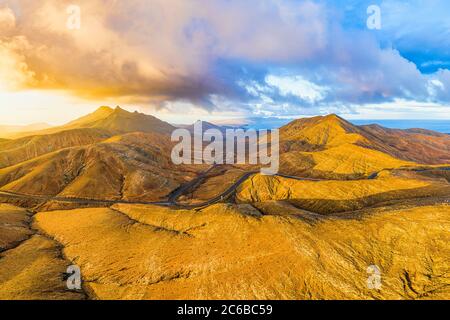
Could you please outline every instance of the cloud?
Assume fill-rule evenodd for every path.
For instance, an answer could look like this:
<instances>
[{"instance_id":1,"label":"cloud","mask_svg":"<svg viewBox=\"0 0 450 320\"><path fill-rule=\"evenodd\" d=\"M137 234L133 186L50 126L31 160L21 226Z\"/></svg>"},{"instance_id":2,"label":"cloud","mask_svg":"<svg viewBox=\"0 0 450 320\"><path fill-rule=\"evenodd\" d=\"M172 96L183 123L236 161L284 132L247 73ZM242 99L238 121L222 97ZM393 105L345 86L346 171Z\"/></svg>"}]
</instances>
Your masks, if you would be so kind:
<instances>
[{"instance_id":1,"label":"cloud","mask_svg":"<svg viewBox=\"0 0 450 320\"><path fill-rule=\"evenodd\" d=\"M282 96L287 96L292 95L310 103L314 103L323 100L326 94L327 89L319 86L311 82L304 79L300 76L279 76L269 75L266 79L267 84L277 88Z\"/></svg>"},{"instance_id":2,"label":"cloud","mask_svg":"<svg viewBox=\"0 0 450 320\"><path fill-rule=\"evenodd\" d=\"M10 8L6 7L0 7L0 29L4 32L8 32L12 30L15 26L16 22L14 13Z\"/></svg>"},{"instance_id":3,"label":"cloud","mask_svg":"<svg viewBox=\"0 0 450 320\"><path fill-rule=\"evenodd\" d=\"M352 14L352 21L363 20L354 25L347 24L345 15L359 8L350 1L344 11L326 1L226 0L209 1L161 0L131 0L127 1L83 0L78 1L81 11L81 29L73 30L66 28L68 16L66 9L73 2L65 0L0 0L0 73L2 81L16 88L31 89L61 89L89 99L105 98L169 109L176 103L184 103L212 111L235 110L264 114L285 114L312 113L335 108L353 112L352 105L390 102L400 99L420 101L448 102L450 85L446 70L430 75L424 74L393 45L382 45L387 41L374 32L356 27L365 24L366 7L361 11L362 16ZM395 18L408 9L396 2L396 6L382 4L386 35L389 39L406 39L392 36ZM436 86L431 81L435 78L442 83L442 87ZM410 30L416 30L410 22Z\"/></svg>"}]
</instances>

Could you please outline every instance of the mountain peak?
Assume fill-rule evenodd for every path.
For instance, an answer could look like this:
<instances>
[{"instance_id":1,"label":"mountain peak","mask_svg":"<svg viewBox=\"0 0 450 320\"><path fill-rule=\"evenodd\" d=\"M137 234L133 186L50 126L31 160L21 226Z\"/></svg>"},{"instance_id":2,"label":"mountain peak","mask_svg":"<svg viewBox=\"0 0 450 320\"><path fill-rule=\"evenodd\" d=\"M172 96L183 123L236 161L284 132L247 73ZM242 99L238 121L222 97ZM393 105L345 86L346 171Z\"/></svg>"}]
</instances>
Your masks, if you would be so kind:
<instances>
[{"instance_id":1,"label":"mountain peak","mask_svg":"<svg viewBox=\"0 0 450 320\"><path fill-rule=\"evenodd\" d=\"M324 116L320 116L309 118L303 118L296 120L281 128L282 139L288 141L301 141L311 146L334 146L347 143L353 143L364 138L359 135L351 135L359 132L358 128L335 114L331 114Z\"/></svg>"},{"instance_id":2,"label":"mountain peak","mask_svg":"<svg viewBox=\"0 0 450 320\"><path fill-rule=\"evenodd\" d=\"M333 114L329 114L325 116L322 117L325 119L335 119L333 120L337 119L341 120L343 119L336 114L332 113Z\"/></svg>"},{"instance_id":3,"label":"mountain peak","mask_svg":"<svg viewBox=\"0 0 450 320\"><path fill-rule=\"evenodd\" d=\"M114 110L111 107L107 106L101 106L94 112L111 112Z\"/></svg>"}]
</instances>

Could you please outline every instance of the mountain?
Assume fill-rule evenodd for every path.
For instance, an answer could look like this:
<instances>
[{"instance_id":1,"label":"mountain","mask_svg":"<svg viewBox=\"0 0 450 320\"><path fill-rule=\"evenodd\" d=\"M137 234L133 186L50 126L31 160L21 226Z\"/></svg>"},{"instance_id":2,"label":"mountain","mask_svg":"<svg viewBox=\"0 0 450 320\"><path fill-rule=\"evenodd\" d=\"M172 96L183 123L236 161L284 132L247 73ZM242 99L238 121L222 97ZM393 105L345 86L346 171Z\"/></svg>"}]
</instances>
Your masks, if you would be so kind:
<instances>
[{"instance_id":1,"label":"mountain","mask_svg":"<svg viewBox=\"0 0 450 320\"><path fill-rule=\"evenodd\" d=\"M170 139L171 126L153 117L104 106L93 113L62 126L17 139L0 141L0 192L0 201L19 203L30 210L0 204L0 299L198 299L448 299L448 224L450 186L448 170L418 163L446 161L448 154L448 137L434 132L416 129L401 131L371 126L355 126L335 115L296 120L281 128L281 174L276 176L253 175L254 166L228 165L224 166L194 165L175 166L170 157L173 144ZM81 291L68 291L62 275L73 261L81 268L84 284ZM373 264L383 271L383 290L368 290L366 269ZM178 195L177 203L198 204L190 209L168 203L168 194ZM38 196L60 197L50 200ZM98 200L121 201L114 204ZM303 179L308 176L321 179Z\"/></svg>"},{"instance_id":2,"label":"mountain","mask_svg":"<svg viewBox=\"0 0 450 320\"><path fill-rule=\"evenodd\" d=\"M395 168L414 165L418 163L425 164L437 164L450 163L450 136L424 130L397 130L389 129L378 126L356 126L336 115L330 115L295 120L280 129L281 167L283 173L294 175L308 175L317 177L334 178L353 178L361 176L368 176L385 168Z\"/></svg>"},{"instance_id":3,"label":"mountain","mask_svg":"<svg viewBox=\"0 0 450 320\"><path fill-rule=\"evenodd\" d=\"M168 135L176 128L152 116L147 115L135 112L134 113L128 112L118 107L114 109L107 107L101 107L94 112L88 115L75 120L65 125L29 133L30 135L20 138L7 141L0 141L0 168L16 164L50 152L65 148L86 145L104 140L115 135L134 132L158 133Z\"/></svg>"},{"instance_id":4,"label":"mountain","mask_svg":"<svg viewBox=\"0 0 450 320\"><path fill-rule=\"evenodd\" d=\"M86 121L81 124L74 124L77 126L87 128L93 128L109 130L109 131L117 133L142 132L153 133L157 133L170 135L175 128L171 125L152 116L143 114L136 111L132 113L124 110L118 107L105 117L89 122ZM104 113L104 110L100 111Z\"/></svg>"},{"instance_id":5,"label":"mountain","mask_svg":"<svg viewBox=\"0 0 450 320\"><path fill-rule=\"evenodd\" d=\"M172 145L170 135L174 127L154 117L136 112L132 113L119 108L102 107L92 113L62 126L34 132L33 135L17 139L0 142L0 188L6 191L37 195L73 197L96 199L128 199L153 201L161 199L182 183L192 178L197 170L202 170L203 166L196 168L177 167L172 164L170 157Z\"/></svg>"},{"instance_id":6,"label":"mountain","mask_svg":"<svg viewBox=\"0 0 450 320\"><path fill-rule=\"evenodd\" d=\"M401 159L409 160L426 164L435 164L450 163L450 135L422 129L410 129L406 130L390 129L377 125L368 125L359 127L369 140L378 142L373 146L381 151L386 152Z\"/></svg>"},{"instance_id":7,"label":"mountain","mask_svg":"<svg viewBox=\"0 0 450 320\"><path fill-rule=\"evenodd\" d=\"M257 129L255 130L264 129L276 129L281 127L296 119L292 118L265 117L248 117L244 118L239 118L220 120L214 122L220 126L226 126L243 128L250 129Z\"/></svg>"},{"instance_id":8,"label":"mountain","mask_svg":"<svg viewBox=\"0 0 450 320\"><path fill-rule=\"evenodd\" d=\"M289 150L295 149L304 150L320 150L349 143L383 152L400 159L408 161L413 161L428 164L441 164L450 162L450 135L422 129L412 129L406 130L390 129L377 125L356 126L334 114L327 116L302 119L296 120L281 128L281 138Z\"/></svg>"},{"instance_id":9,"label":"mountain","mask_svg":"<svg viewBox=\"0 0 450 320\"><path fill-rule=\"evenodd\" d=\"M65 148L4 168L0 170L0 188L4 191L37 195L56 196L108 200L141 200L152 201L161 199L181 184L195 175L195 170L173 165L170 158L171 144L170 138L164 135L139 132L115 136L102 141L84 146Z\"/></svg>"},{"instance_id":10,"label":"mountain","mask_svg":"<svg viewBox=\"0 0 450 320\"><path fill-rule=\"evenodd\" d=\"M209 166L174 166L170 158L173 144L170 140L170 135L175 127L154 117L136 112L132 113L119 108L101 107L94 112L62 126L43 130L26 137L0 142L0 188L5 191L37 195L72 197L93 199L151 201L162 200L181 184L190 180ZM369 177L382 170L414 166L418 163L444 163L448 157L448 137L437 133L417 130L402 131L370 126L356 126L335 115L294 120L280 129L280 169L282 174L330 179L351 179ZM226 129L204 121L203 129L217 129L222 131ZM228 177L227 168L222 176ZM242 170L253 170L242 166ZM194 129L192 125L185 128Z\"/></svg>"},{"instance_id":11,"label":"mountain","mask_svg":"<svg viewBox=\"0 0 450 320\"><path fill-rule=\"evenodd\" d=\"M7 167L57 150L70 147L86 145L103 140L111 136L109 133L103 130L97 129L74 129L51 134L30 136L14 140L6 141L0 144L0 168Z\"/></svg>"},{"instance_id":12,"label":"mountain","mask_svg":"<svg viewBox=\"0 0 450 320\"><path fill-rule=\"evenodd\" d=\"M70 128L77 128L84 127L91 124L106 118L110 116L115 110L107 106L102 106L98 108L98 109L91 113L85 116L79 118L70 122L63 126L63 127L67 129Z\"/></svg>"},{"instance_id":13,"label":"mountain","mask_svg":"<svg viewBox=\"0 0 450 320\"><path fill-rule=\"evenodd\" d=\"M296 149L303 150L322 150L326 148L341 145L347 143L355 143L364 140L364 137L359 134L360 133L357 127L341 118L333 114L328 116L322 117L304 118L295 120L280 128L280 140L284 142L285 146L290 150Z\"/></svg>"},{"instance_id":14,"label":"mountain","mask_svg":"<svg viewBox=\"0 0 450 320\"><path fill-rule=\"evenodd\" d=\"M92 113L61 126L32 132L23 133L22 136L53 134L54 133L75 129L88 128L105 130L109 131L111 135L116 134L135 132L143 132L167 134L171 134L175 127L150 115L143 114L138 112L129 112L119 107L113 109L106 106L102 106Z\"/></svg>"}]
</instances>

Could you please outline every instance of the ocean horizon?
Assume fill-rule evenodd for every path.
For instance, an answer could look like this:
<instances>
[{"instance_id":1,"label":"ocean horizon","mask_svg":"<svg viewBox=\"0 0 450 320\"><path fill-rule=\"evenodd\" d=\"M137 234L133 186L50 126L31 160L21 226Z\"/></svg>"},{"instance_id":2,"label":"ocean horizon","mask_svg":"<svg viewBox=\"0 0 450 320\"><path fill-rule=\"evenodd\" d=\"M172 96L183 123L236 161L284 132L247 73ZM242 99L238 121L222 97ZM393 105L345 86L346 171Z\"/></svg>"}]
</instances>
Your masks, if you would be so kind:
<instances>
[{"instance_id":1,"label":"ocean horizon","mask_svg":"<svg viewBox=\"0 0 450 320\"><path fill-rule=\"evenodd\" d=\"M435 131L442 133L450 134L450 120L411 120L395 119L379 120L375 119L353 120L346 120L355 125L364 125L377 124L387 128L396 129L413 129L417 128ZM282 119L273 117L271 118L248 118L246 124L241 126L248 129L249 128L258 130L265 129L272 129L279 128L296 119ZM230 122L228 125L233 126Z\"/></svg>"},{"instance_id":2,"label":"ocean horizon","mask_svg":"<svg viewBox=\"0 0 450 320\"><path fill-rule=\"evenodd\" d=\"M442 133L450 134L450 120L396 120L392 119L388 120L372 120L348 120L352 123L356 125L362 125L377 124L387 128L396 129L410 129L417 128L430 130Z\"/></svg>"}]
</instances>

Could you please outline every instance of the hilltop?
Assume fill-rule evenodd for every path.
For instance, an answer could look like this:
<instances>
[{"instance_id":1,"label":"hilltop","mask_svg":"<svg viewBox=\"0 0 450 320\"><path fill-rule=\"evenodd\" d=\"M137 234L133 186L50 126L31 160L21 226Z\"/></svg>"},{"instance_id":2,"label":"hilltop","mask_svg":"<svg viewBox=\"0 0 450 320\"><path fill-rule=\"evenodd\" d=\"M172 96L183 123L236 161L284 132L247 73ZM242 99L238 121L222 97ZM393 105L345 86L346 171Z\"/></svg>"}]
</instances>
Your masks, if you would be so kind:
<instances>
[{"instance_id":1,"label":"hilltop","mask_svg":"<svg viewBox=\"0 0 450 320\"><path fill-rule=\"evenodd\" d=\"M34 132L31 136L0 141L0 190L27 194L113 200L165 200L167 195L182 184L194 179L199 172L206 170L207 166L174 166L170 158L172 144L169 137L175 127L152 116L136 112L129 112L120 108L101 107L94 112L61 126ZM281 158L280 162L281 174L337 179L355 179L368 177L382 170L448 162L450 140L449 136L427 131L412 130L406 131L370 126L356 126L335 115L298 119L280 129ZM247 171L255 169L244 165L239 168L226 166L213 176L207 177L192 196L201 199L211 196L229 186ZM202 127L223 130L225 128L204 122ZM185 127L193 130L193 125Z\"/></svg>"},{"instance_id":2,"label":"hilltop","mask_svg":"<svg viewBox=\"0 0 450 320\"><path fill-rule=\"evenodd\" d=\"M170 157L172 146L170 135L174 127L154 117L101 106L97 111L59 127L42 130L17 139L0 140L0 201L19 204L29 210L0 203L0 299L401 299L447 299L450 295L448 283L449 219L450 171L441 165L449 162L449 137L425 130L394 130L376 126L356 126L335 115L295 120L280 129L281 171L278 176L264 176L253 173L257 167L242 165L206 166L174 166ZM65 291L64 273L70 263L80 266L84 284L81 291ZM376 264L382 271L382 290L370 290L367 286L367 267ZM206 123L204 128L218 128Z\"/></svg>"},{"instance_id":3,"label":"hilltop","mask_svg":"<svg viewBox=\"0 0 450 320\"><path fill-rule=\"evenodd\" d=\"M159 200L182 183L192 178L196 171L204 168L189 169L182 167L175 167L170 160L171 145L170 134L176 128L154 117L136 112L132 113L119 108L101 107L92 113L62 126L35 132L30 136L2 142L0 146L0 188L5 191L36 195L61 196L95 199L110 199Z\"/></svg>"},{"instance_id":4,"label":"hilltop","mask_svg":"<svg viewBox=\"0 0 450 320\"><path fill-rule=\"evenodd\" d=\"M371 126L356 126L334 114L332 115L301 119L293 121L280 129L281 165L283 173L290 174L307 174L311 176L330 178L354 178L360 176L367 176L386 168L397 168L419 164L437 164L450 163L450 136L428 131L406 130L396 130Z\"/></svg>"},{"instance_id":5,"label":"hilltop","mask_svg":"<svg viewBox=\"0 0 450 320\"><path fill-rule=\"evenodd\" d=\"M112 134L135 132L149 132L154 133L169 134L174 130L173 126L152 116L137 112L129 112L119 107L114 109L106 106L102 106L92 113L61 126L49 128L49 129L21 133L21 136L42 135L51 134L68 130L85 128L98 129L109 131Z\"/></svg>"}]
</instances>

